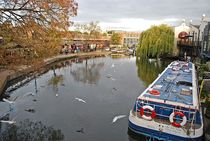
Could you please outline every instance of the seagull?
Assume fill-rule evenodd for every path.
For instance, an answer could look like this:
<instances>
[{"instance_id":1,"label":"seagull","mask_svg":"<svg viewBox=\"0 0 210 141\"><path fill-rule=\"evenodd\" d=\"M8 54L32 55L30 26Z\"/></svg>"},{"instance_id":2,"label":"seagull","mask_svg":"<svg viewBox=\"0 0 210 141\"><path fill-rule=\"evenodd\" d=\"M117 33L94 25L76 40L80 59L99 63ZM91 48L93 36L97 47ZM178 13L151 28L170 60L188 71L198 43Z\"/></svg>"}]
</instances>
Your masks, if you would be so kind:
<instances>
[{"instance_id":1,"label":"seagull","mask_svg":"<svg viewBox=\"0 0 210 141\"><path fill-rule=\"evenodd\" d=\"M28 96L34 96L36 95L32 92L30 92L25 94L24 93L23 97Z\"/></svg>"},{"instance_id":2,"label":"seagull","mask_svg":"<svg viewBox=\"0 0 210 141\"><path fill-rule=\"evenodd\" d=\"M112 82L113 81L117 80L115 78L111 78Z\"/></svg>"},{"instance_id":3,"label":"seagull","mask_svg":"<svg viewBox=\"0 0 210 141\"><path fill-rule=\"evenodd\" d=\"M15 124L17 122L13 120L9 121L4 120L0 120L1 124L2 123Z\"/></svg>"},{"instance_id":4,"label":"seagull","mask_svg":"<svg viewBox=\"0 0 210 141\"><path fill-rule=\"evenodd\" d=\"M78 98L74 98L77 100L81 102L86 103L86 101L83 101L85 100Z\"/></svg>"},{"instance_id":5,"label":"seagull","mask_svg":"<svg viewBox=\"0 0 210 141\"><path fill-rule=\"evenodd\" d=\"M115 116L112 121L112 123L114 123L119 119L126 117L126 115L118 115L120 116Z\"/></svg>"},{"instance_id":6,"label":"seagull","mask_svg":"<svg viewBox=\"0 0 210 141\"><path fill-rule=\"evenodd\" d=\"M5 103L6 102L10 104L14 104L16 102L8 100L4 98L2 99Z\"/></svg>"},{"instance_id":7,"label":"seagull","mask_svg":"<svg viewBox=\"0 0 210 141\"><path fill-rule=\"evenodd\" d=\"M113 75L109 74L105 77L110 78L112 78L112 76Z\"/></svg>"},{"instance_id":8,"label":"seagull","mask_svg":"<svg viewBox=\"0 0 210 141\"><path fill-rule=\"evenodd\" d=\"M15 124L16 123L15 119L17 118L17 114L12 120L0 120L1 124L2 123Z\"/></svg>"},{"instance_id":9,"label":"seagull","mask_svg":"<svg viewBox=\"0 0 210 141\"><path fill-rule=\"evenodd\" d=\"M115 66L113 63L111 67L114 68Z\"/></svg>"}]
</instances>

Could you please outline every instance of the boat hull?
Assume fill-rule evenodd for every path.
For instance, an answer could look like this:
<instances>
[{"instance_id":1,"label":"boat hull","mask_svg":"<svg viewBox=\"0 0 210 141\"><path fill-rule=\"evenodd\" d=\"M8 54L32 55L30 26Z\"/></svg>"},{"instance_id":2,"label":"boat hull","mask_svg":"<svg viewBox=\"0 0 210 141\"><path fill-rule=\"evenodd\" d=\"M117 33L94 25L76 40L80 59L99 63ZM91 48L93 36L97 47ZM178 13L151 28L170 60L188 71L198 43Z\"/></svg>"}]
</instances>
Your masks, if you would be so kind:
<instances>
[{"instance_id":1,"label":"boat hull","mask_svg":"<svg viewBox=\"0 0 210 141\"><path fill-rule=\"evenodd\" d=\"M129 129L137 134L144 135L155 139L167 141L202 141L202 137L203 133L202 127L198 129L196 129L195 134L191 133L190 135L185 134L183 130L184 129L174 127L170 125L165 124L161 124L154 121L148 121L141 118L135 116L130 113L129 120ZM161 128L163 129L160 129Z\"/></svg>"}]
</instances>

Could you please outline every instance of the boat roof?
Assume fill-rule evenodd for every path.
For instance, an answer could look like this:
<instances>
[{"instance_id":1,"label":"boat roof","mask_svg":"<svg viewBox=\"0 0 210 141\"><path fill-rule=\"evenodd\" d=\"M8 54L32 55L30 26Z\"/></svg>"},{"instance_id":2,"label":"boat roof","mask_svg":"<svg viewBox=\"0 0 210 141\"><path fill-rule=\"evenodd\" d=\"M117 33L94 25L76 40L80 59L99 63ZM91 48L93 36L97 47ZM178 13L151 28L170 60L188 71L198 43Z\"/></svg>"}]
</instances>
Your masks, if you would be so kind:
<instances>
[{"instance_id":1,"label":"boat roof","mask_svg":"<svg viewBox=\"0 0 210 141\"><path fill-rule=\"evenodd\" d=\"M165 103L173 105L177 105L181 106L186 107L192 106L194 108L198 107L198 100L197 83L194 64L190 62L179 61L175 61L168 65L168 66L158 77L138 98L141 99L156 102Z\"/></svg>"}]
</instances>

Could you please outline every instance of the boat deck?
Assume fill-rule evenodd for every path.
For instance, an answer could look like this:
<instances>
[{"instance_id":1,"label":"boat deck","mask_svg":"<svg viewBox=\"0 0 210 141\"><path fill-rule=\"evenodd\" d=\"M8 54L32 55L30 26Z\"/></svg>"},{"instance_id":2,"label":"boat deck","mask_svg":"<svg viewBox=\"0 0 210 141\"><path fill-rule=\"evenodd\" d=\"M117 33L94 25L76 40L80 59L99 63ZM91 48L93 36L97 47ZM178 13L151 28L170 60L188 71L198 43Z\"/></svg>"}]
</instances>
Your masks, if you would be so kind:
<instances>
[{"instance_id":1,"label":"boat deck","mask_svg":"<svg viewBox=\"0 0 210 141\"><path fill-rule=\"evenodd\" d=\"M193 82L193 77L192 73L193 69L192 63L181 62L179 61L174 61L176 62L172 62L154 82L141 94L139 98L142 97L157 99L163 100L165 101L169 101L173 102L182 103L186 105L193 105L193 94L195 87L192 85L196 85ZM158 95L152 94L150 92L154 90L159 92L159 94Z\"/></svg>"}]
</instances>

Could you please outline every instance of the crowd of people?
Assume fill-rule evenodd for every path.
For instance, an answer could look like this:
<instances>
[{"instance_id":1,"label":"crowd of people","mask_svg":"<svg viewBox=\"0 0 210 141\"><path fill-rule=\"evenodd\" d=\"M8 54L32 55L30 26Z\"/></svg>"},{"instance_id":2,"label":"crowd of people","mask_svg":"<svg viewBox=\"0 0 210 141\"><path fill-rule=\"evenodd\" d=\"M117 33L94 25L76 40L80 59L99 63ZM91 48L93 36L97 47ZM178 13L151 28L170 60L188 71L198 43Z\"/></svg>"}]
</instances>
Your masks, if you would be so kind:
<instances>
[{"instance_id":1,"label":"crowd of people","mask_svg":"<svg viewBox=\"0 0 210 141\"><path fill-rule=\"evenodd\" d=\"M88 45L83 44L75 45L77 44L67 45L69 44L66 44L62 45L62 46L60 50L60 54L76 53L81 52L85 52L96 51L97 47L98 48L97 44L86 44Z\"/></svg>"}]
</instances>

